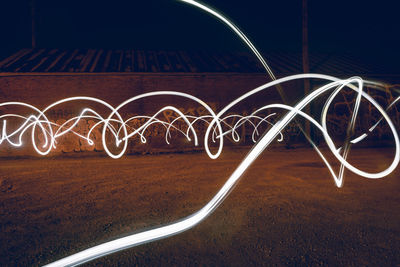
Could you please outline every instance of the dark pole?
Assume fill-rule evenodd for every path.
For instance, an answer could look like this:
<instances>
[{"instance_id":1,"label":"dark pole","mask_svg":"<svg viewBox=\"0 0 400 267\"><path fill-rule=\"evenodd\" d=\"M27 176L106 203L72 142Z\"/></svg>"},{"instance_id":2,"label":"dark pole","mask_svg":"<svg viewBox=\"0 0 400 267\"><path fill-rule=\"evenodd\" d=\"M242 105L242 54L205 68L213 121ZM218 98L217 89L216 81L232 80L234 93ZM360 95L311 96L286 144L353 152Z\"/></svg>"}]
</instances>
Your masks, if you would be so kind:
<instances>
[{"instance_id":1,"label":"dark pole","mask_svg":"<svg viewBox=\"0 0 400 267\"><path fill-rule=\"evenodd\" d=\"M35 5L35 0L32 0L30 1L31 13L31 47L34 48L36 47L36 22Z\"/></svg>"},{"instance_id":2,"label":"dark pole","mask_svg":"<svg viewBox=\"0 0 400 267\"><path fill-rule=\"evenodd\" d=\"M308 73L310 72L309 67L309 58L308 51L309 53L308 40L308 13L307 0L302 0L302 57L303 73ZM308 79L304 79L304 95L308 95L310 91L310 80ZM310 128L310 123L307 119L305 125L305 131L308 136L312 136L310 134L311 129ZM308 104L305 108L305 112L309 114L310 112L310 107Z\"/></svg>"}]
</instances>

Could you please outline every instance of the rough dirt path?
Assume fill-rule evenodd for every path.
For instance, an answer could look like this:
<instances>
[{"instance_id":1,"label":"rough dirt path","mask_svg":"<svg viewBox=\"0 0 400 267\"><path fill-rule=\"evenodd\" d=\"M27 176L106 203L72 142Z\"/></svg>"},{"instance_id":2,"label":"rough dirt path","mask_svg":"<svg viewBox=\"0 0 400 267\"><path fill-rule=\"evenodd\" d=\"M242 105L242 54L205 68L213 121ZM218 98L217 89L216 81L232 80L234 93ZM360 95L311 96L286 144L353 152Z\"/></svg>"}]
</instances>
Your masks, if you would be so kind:
<instances>
[{"instance_id":1,"label":"rough dirt path","mask_svg":"<svg viewBox=\"0 0 400 267\"><path fill-rule=\"evenodd\" d=\"M131 249L96 260L87 266L161 266L215 265L222 266L270 265L398 266L400 262L400 193L400 168L389 177L378 180L370 180L348 173L343 189L336 188L327 170L311 149L284 150L280 148L263 154L246 173L240 183L215 213L194 229L174 237ZM199 209L214 195L247 152L247 149L230 149L225 150L220 159L212 161L203 153L142 156L127 156L119 160L98 157L80 158L55 158L2 160L0 167L0 266L37 266L53 261L93 245L140 230L179 219ZM353 163L365 169L371 169L373 164L380 168L385 167L391 159L393 151L388 149L359 149L354 151Z\"/></svg>"}]
</instances>

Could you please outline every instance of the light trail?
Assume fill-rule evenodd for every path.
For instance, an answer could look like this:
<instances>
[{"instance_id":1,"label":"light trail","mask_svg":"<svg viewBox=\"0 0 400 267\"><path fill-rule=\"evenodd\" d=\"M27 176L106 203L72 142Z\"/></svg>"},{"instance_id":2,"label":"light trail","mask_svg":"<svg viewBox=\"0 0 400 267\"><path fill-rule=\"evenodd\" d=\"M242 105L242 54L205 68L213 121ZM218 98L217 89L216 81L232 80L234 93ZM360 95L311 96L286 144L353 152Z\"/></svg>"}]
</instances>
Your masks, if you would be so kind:
<instances>
[{"instance_id":1,"label":"light trail","mask_svg":"<svg viewBox=\"0 0 400 267\"><path fill-rule=\"evenodd\" d=\"M357 77L343 80L330 76L319 74L300 74L286 77L267 83L248 92L233 101L216 113L202 100L189 94L172 91L157 91L136 96L129 99L114 108L106 102L97 98L80 96L63 99L51 104L42 111L28 103L14 102L0 103L0 107L22 107L30 109L32 113L26 117L19 114L4 114L0 116L3 124L0 143L7 142L13 146L22 146L23 137L30 132L33 147L38 154L46 155L56 148L58 139L62 136L69 134L74 134L87 141L89 145L94 145L91 135L95 127L103 126L102 137L102 143L106 153L113 158L119 158L126 152L128 140L135 136L139 136L142 142L145 141L144 133L152 124L159 124L166 128L166 142L170 136L170 129L176 129L190 142L193 138L194 145L198 145L198 133L195 127L198 122L207 123L207 127L204 136L204 149L211 159L218 158L223 148L223 138L230 133L235 141L239 140L238 128L247 122L253 127L253 142L258 132L259 125L264 123L268 126L272 126L258 141L222 187L210 201L202 209L188 217L173 223L150 230L135 234L96 246L47 265L50 266L74 266L114 252L177 234L191 228L199 223L214 211L222 202L249 167L266 148L280 135L279 140L282 140L282 131L296 116L300 116L311 122L321 133L330 151L341 164L338 175L334 170L326 158L313 141L309 139L316 151L326 165L338 187L342 187L344 168L358 175L372 179L381 178L393 172L398 165L400 158L400 143L397 130L386 112L372 97L362 89L365 84L376 84ZM379 122L385 121L390 129L395 145L395 151L392 163L385 169L376 173L366 172L350 164L346 158L345 149L336 146L327 129L327 115L334 98L345 88L350 88L356 92L356 100L351 121L355 121L362 99L366 101L376 109L381 115ZM254 95L280 84L299 79L317 79L324 80L326 84L313 91L292 107L284 104L270 104L261 107L248 116L234 115L225 115L230 110L241 102ZM136 116L123 120L120 110L140 99L147 99L155 96L174 96L190 100L204 107L209 114L198 117L184 114L177 108L169 105L160 109L152 116ZM102 117L94 109L87 107L78 115L59 125L51 122L46 115L53 107L72 102L86 102L100 104L109 110L109 117ZM308 114L304 113L302 108L331 91L322 109L319 123ZM75 129L81 120L87 119L98 120L85 135ZM163 120L160 115L164 110L172 110L177 114L176 118L170 122ZM110 132L115 146L121 148L117 154L110 151L105 135ZM280 120L273 124L269 119L278 108L287 112ZM350 143L358 143L377 127L376 126L360 136L355 138L351 136L346 137ZM128 123L136 118L147 118L145 122L137 128L132 128ZM8 130L7 125L13 118L24 121L14 130ZM209 146L209 138L214 142L219 142L217 153L212 153ZM174 125L178 121L183 121L188 129L182 131ZM44 136L44 144L39 144L37 138L40 133ZM239 119L231 125L227 122L234 117ZM251 119L257 119L257 123L249 123ZM390 103L387 108L392 108L395 103ZM258 115L266 111L269 115Z\"/></svg>"},{"instance_id":2,"label":"light trail","mask_svg":"<svg viewBox=\"0 0 400 267\"><path fill-rule=\"evenodd\" d=\"M252 51L263 66L268 74L272 80L276 80L276 78L274 74L264 58L262 56L257 49L245 34L231 21L225 17L223 16L215 10L205 5L193 0L178 0L194 6L208 13L217 18L231 29L250 49Z\"/></svg>"},{"instance_id":3,"label":"light trail","mask_svg":"<svg viewBox=\"0 0 400 267\"><path fill-rule=\"evenodd\" d=\"M263 57L242 31L230 21L216 11L193 0L179 0L197 7L216 17L229 27L240 37L256 56L266 70L272 81L250 91L233 101L216 114L206 103L194 96L180 92L168 91L160 91L143 94L130 98L115 108L101 99L90 97L80 96L63 99L51 104L42 111L30 104L19 102L11 102L1 103L0 107L11 107L16 106L30 109L34 113L26 117L19 114L5 114L0 116L2 123L2 129L0 143L7 142L12 146L19 147L23 145L23 137L31 129L32 146L39 155L46 155L56 148L57 139L66 134L74 134L87 141L89 145L94 145L91 135L96 127L103 125L102 136L102 142L105 152L112 158L118 159L126 152L129 138L137 135L143 143L147 141L143 134L151 125L160 124L166 129L165 140L169 144L170 130L175 129L191 141L190 134L194 137L194 144L198 146L198 138L194 123L201 122L208 124L204 138L204 148L208 156L212 159L218 158L222 151L224 136L231 134L234 141L240 140L237 128L248 122L253 128L252 138L254 142L260 125L264 123L273 126L265 132L217 193L203 208L191 215L176 222L98 245L54 262L45 266L75 266L118 251L178 234L191 228L200 223L216 209L230 193L243 174L265 149L280 135L279 142L283 139L282 131L296 116L300 116L309 121L321 132L330 151L340 163L339 173L336 174L330 163L310 137L303 131L306 137L326 165L334 180L335 184L339 187L343 186L344 169L364 177L374 179L385 177L395 170L400 160L400 143L397 131L385 110L369 95L363 89L364 83L379 89L382 85L376 82L364 81L358 77L343 80L330 76L319 74L300 74L277 79ZM387 123L392 133L395 145L395 151L392 163L386 169L376 173L365 172L351 165L347 160L351 145L362 141L383 120ZM176 96L191 100L204 107L210 114L198 117L186 115L173 106L166 106L162 108L152 116L136 116L123 120L120 109L140 99L150 98L154 96ZM329 108L337 94L345 88L349 88L355 91L357 95L343 147L337 148L328 132L326 120ZM94 109L86 108L77 116L70 119L60 125L50 121L45 114L56 106L75 101L79 102L86 101L102 105L111 111L108 117L102 117ZM225 115L230 109L249 97L275 86L285 103L265 105L248 116L234 115ZM319 79L324 80L328 83L313 91L302 99L294 107L286 105L286 98L280 84L298 79ZM353 139L355 123L358 114L362 99L366 100L372 106L381 114L381 118L368 131ZM301 110L328 91L332 91L321 110L321 122L319 122ZM274 124L267 119L275 113L263 117L257 114L271 109L281 109L288 112ZM98 120L85 135L74 130L81 120L92 119ZM170 110L179 115L171 122L164 121L158 118L161 113L166 110ZM109 149L106 138L106 133L111 133L115 146L120 148L120 153L114 153ZM22 124L14 130L7 130L8 120L14 119L24 120ZM147 121L136 129L130 126L129 122L138 118L143 118ZM187 126L186 132L181 130L173 124L182 119ZM213 143L218 142L218 149L216 153L212 153L209 146L210 137ZM44 143L39 150L36 138L40 133L44 138ZM227 122L232 118L240 118L237 122L231 125ZM389 110L400 98L399 96L385 109ZM254 124L251 119L255 119L259 122Z\"/></svg>"}]
</instances>

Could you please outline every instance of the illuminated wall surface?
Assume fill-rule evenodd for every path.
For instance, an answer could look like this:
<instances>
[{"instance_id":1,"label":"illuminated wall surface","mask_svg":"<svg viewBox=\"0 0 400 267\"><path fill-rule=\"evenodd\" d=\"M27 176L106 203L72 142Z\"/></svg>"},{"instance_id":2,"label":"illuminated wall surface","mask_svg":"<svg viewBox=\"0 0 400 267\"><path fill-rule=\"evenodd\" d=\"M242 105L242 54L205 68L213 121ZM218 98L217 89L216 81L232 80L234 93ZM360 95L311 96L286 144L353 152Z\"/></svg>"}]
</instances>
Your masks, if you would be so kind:
<instances>
[{"instance_id":1,"label":"illuminated wall surface","mask_svg":"<svg viewBox=\"0 0 400 267\"><path fill-rule=\"evenodd\" d=\"M195 213L183 219L97 245L49 264L49 266L74 266L122 250L175 235L194 227L215 211L229 194L245 172L264 150L272 145L282 142L288 145L306 143L311 145L329 171L337 187L342 187L345 170L366 178L374 179L383 178L396 170L400 159L400 145L398 129L400 123L399 94L398 86L363 79L359 77L341 78L325 74L304 74L275 76L274 72L254 46L236 26L215 11L194 1L183 0L211 14L233 30L236 35L243 40L258 61L255 73L262 67L266 74L254 73L241 73L240 67L223 74L224 64L220 64L218 72L196 73L197 67L186 65L193 73L161 73L154 69L153 73L115 74L89 74L96 70L96 64L89 64L100 59L101 52L93 50L88 52L88 58L73 68L84 74L45 74L62 59L72 62L74 54L67 56L67 52L51 52L38 63L15 68L13 64L24 57L32 58L46 52L23 50L1 63L4 69L11 71L29 70L33 72L38 69L42 70L41 74L21 75L3 75L0 85L4 89L6 101L0 104L2 125L0 155L5 157L28 155L42 156L78 152L98 152L117 159L131 153L197 150L204 150L211 159L219 159L226 145L240 144L249 147L249 152L210 201ZM375 143L395 147L393 157L387 166L378 171L366 171L361 167L353 165L348 159L352 146L364 143L368 145ZM126 64L128 73L139 66L133 63L132 53L120 52L120 71L124 56L130 55L131 64ZM305 96L302 90L303 80L311 80L313 90ZM332 154L339 167L335 168L322 150L320 145ZM52 56L52 63L40 66ZM67 62L59 69L68 69Z\"/></svg>"},{"instance_id":2,"label":"illuminated wall surface","mask_svg":"<svg viewBox=\"0 0 400 267\"><path fill-rule=\"evenodd\" d=\"M232 99L245 93L249 88L253 88L268 81L268 77L258 72L261 64L257 64L256 72L247 73L237 68L224 68L224 64L217 64L210 58L200 66L193 63L199 55L186 53L193 60L184 61L183 57L178 57L180 64L169 64L170 73L157 68L155 72L131 72L126 68L132 64L127 63L124 68L120 68L116 65L108 72L101 73L91 72L88 63L87 70L82 73L78 71L63 73L52 72L48 73L44 72L7 76L2 77L0 83L6 98L29 103L37 107L48 105L48 101L56 101L60 99L79 95L86 96L103 96L111 105L115 106L132 96L132 92L146 93L155 90L186 92L202 99L215 110L219 110ZM67 51L60 51L46 62L50 51L40 50L26 50L18 53L3 63L3 70L16 70L17 66L26 65L27 70L42 63L45 70L58 59L66 61L59 65L61 70L65 63L76 61L77 70L87 56L93 64L97 55L103 56L105 62L108 54L122 62L126 62L131 52L137 55L147 53L140 51L108 51L94 50L90 53L86 50L75 53L81 60L72 60L70 55L61 58ZM148 121L145 116L149 116L167 104L173 105L186 115L195 116L207 115L207 110L195 103L183 102L177 97L155 97L150 102L139 100L120 111L126 118L132 118L129 122L132 127L136 128ZM177 137L169 144L164 141L166 128L160 124L153 124L142 133L146 138L146 146L138 139L132 139L127 148L127 153L154 153L166 151L175 151L194 150L198 148ZM356 94L351 90L342 90L332 104L327 120L332 132L337 136L343 137L346 132L347 122L352 112ZM276 89L269 89L236 105L229 113L244 116L248 115L263 105L280 101L280 96ZM51 153L90 151L103 151L103 146L97 142L92 146L75 134L62 135L62 140ZM86 103L75 101L71 103L56 106L47 111L46 116L50 121L59 125L79 114L86 107ZM358 67L348 59L339 65L337 58L332 57L331 63L323 65L315 64L314 70L321 70L334 76L347 77L353 68L363 73L369 73L364 67ZM395 100L397 87L386 83L380 90L375 90L367 84L364 89L384 107L388 106ZM356 123L356 129L360 134L379 119L379 115L370 104L364 103L361 107L363 111ZM284 84L285 93L290 97L290 105L302 97L303 85L301 80L295 80ZM254 117L251 122L241 123L236 130L242 137L233 143L250 145L252 141L253 130L250 123L258 123ZM283 144L305 142L295 122L284 129L285 136ZM0 155L6 156L15 155L37 155L25 147L21 149L11 148L5 141L0 148ZM381 123L369 138L383 140L390 139L390 131ZM96 119L82 118L76 126L75 132L87 132ZM249 54L229 54L228 61L235 61L235 56L241 58L242 66L250 66L254 64ZM287 64L280 68L279 76L283 76L302 71L294 65ZM157 117L163 120L169 121L177 116L176 111L164 110ZM389 111L394 124L399 125L399 106L393 106ZM317 112L322 108L323 97L314 100L311 108ZM101 124L92 131L93 139L100 140ZM7 128L17 127L20 121L13 119L7 121ZM277 66L283 57L274 55L271 66ZM19 115L29 116L31 110L18 108ZM314 79L310 81L314 89L320 86L323 82ZM180 130L184 130L186 126L179 119L175 124ZM204 134L205 125L197 122L199 134ZM161 62L156 64L147 61L145 66L162 66ZM23 57L30 58L43 54L32 63ZM239 117L230 117L227 122L234 124ZM297 54L290 58L295 62L301 61ZM163 51L151 53L150 57L159 54L166 56ZM97 112L103 112L102 116L106 116L107 110L102 107ZM233 142L232 137L227 134L227 145ZM314 61L320 63L322 56L316 56ZM178 67L185 63L186 69L180 71ZM272 116L268 119L272 122L280 116ZM178 129L172 127L171 131L175 136ZM169 53L173 56L181 56L182 53ZM26 143L31 141L25 134ZM123 72L113 73L119 69L123 69ZM202 67L205 72L197 72ZM99 69L106 65L99 64ZM185 62L192 62L191 66ZM260 127L259 132L264 132ZM267 111L272 113L277 111Z\"/></svg>"}]
</instances>

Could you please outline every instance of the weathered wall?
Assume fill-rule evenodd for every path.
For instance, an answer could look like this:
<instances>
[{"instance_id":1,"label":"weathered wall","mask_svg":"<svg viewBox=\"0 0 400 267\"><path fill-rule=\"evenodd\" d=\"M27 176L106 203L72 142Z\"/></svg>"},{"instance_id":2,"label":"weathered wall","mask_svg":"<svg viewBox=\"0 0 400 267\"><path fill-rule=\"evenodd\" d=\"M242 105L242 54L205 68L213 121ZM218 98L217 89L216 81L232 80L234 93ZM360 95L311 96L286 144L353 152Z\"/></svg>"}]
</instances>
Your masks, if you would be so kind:
<instances>
[{"instance_id":1,"label":"weathered wall","mask_svg":"<svg viewBox=\"0 0 400 267\"><path fill-rule=\"evenodd\" d=\"M140 74L125 74L121 73L99 74L56 74L52 74L29 74L6 76L4 73L0 78L0 88L3 99L28 102L34 105L44 105L66 97L81 95L92 96L105 99L112 105L116 105L120 103L124 100L136 95L147 92L161 90L171 90L185 92L199 97L208 102L225 102L238 96L242 93L246 91L269 81L265 75L255 74L228 74L224 73L184 74L152 74L148 73Z\"/></svg>"},{"instance_id":2,"label":"weathered wall","mask_svg":"<svg viewBox=\"0 0 400 267\"><path fill-rule=\"evenodd\" d=\"M187 93L197 97L206 102L216 113L230 102L248 91L269 81L265 75L257 74L218 73L184 74L142 73L130 74L118 73L96 74L54 74L1 74L0 81L1 102L14 101L26 102L41 109L58 100L74 96L87 96L99 98L115 107L125 100L143 93L155 91L177 91ZM198 130L200 145L196 149L193 142L189 142L176 130L171 130L170 145L165 142L166 128L160 124L151 125L143 134L146 141L144 145L137 136L130 139L127 153L155 153L163 151L178 151L203 149L202 142L206 125L200 123L195 126ZM164 106L171 105L179 109L183 114L195 116L207 115L206 110L197 103L180 97L158 96L138 101L121 110L121 114L124 120L134 116L151 116ZM332 106L328 121L332 133L341 138L345 134L354 103L355 96L345 90ZM91 137L96 145L92 146L88 145L87 141L73 134L69 134L58 138L57 148L51 154L78 152L105 154L101 142L101 126L93 130ZM99 105L81 101L57 106L46 113L50 121L60 125L70 118L78 116L84 107L91 107L106 118L111 111ZM236 114L247 115L256 109L273 102L282 102L274 87L265 92L250 98L225 115ZM29 131L23 139L24 144L21 148L10 147L5 139L0 146L0 156L37 155L33 150ZM356 124L356 130L360 133L367 131L380 117L378 113L368 105L363 105L360 117ZM292 104L303 97L301 80L283 85L283 87ZM285 130L285 143L292 143L301 138L300 130L292 122ZM373 90L368 90L385 108L395 97L389 87L387 91L376 94ZM251 144L252 126L247 124L238 128L237 132L241 138L239 144ZM96 119L82 119L73 130L81 134L85 135L96 122ZM389 129L384 123L374 131L375 137L383 139L391 136ZM28 116L30 111L26 109L17 109L8 107L0 107L1 114L12 113ZM396 126L400 124L400 109L397 104L389 113ZM168 110L160 114L160 119L170 122L177 114ZM144 117L131 120L128 126L137 128L146 123ZM24 121L7 119L7 133ZM324 100L312 105L313 114L319 113ZM174 125L180 130L185 131L187 127L182 121ZM38 144L44 144L44 137L40 132L36 138ZM233 143L232 136L227 136L226 144ZM317 139L321 137L316 130L313 135ZM235 118L228 122L233 126ZM2 120L2 130L4 126L4 120Z\"/></svg>"},{"instance_id":3,"label":"weathered wall","mask_svg":"<svg viewBox=\"0 0 400 267\"><path fill-rule=\"evenodd\" d=\"M115 107L125 100L143 93L155 91L176 91L188 93L202 99L216 111L222 108L231 101L248 91L269 81L265 75L255 74L228 74L224 73L184 74L121 74L117 73L105 74L49 74L3 75L0 79L1 102L14 101L26 102L42 109L54 102L61 99L74 96L89 96L102 99ZM152 115L163 106L172 105L179 109L185 114L197 116L206 114L205 110L200 105L186 99L162 96L149 98L144 101L139 101L122 112L123 116L144 115ZM155 126L144 133L148 144L142 144L138 138L133 138L129 144L128 153L194 149L193 143L188 143L183 136L172 137L171 145L167 145L164 140L165 128ZM86 140L81 140L76 136L71 135L61 137L54 153L102 150L102 145L97 142L95 147L87 145ZM58 124L62 123L67 119L77 115L88 103L79 102L72 104L65 104L52 108L47 114L50 120ZM270 103L279 99L275 89L271 89L264 97L253 98L237 108L233 111L246 114L268 102ZM3 143L0 149L2 155L17 155L34 154L29 139L26 139L26 148L11 148ZM94 124L93 120L83 120L74 130L87 133L89 126ZM97 128L93 133L93 139L99 141L101 137L101 129ZM162 113L168 121L171 114L168 110ZM2 114L11 112L5 106L0 109ZM29 115L26 109L22 109L16 112L22 112L25 116ZM103 116L107 116L110 112L103 109ZM144 121L136 120L132 124L139 124ZM94 105L93 109L99 108L102 113L102 107ZM43 140L43 136L38 136L39 140ZM181 125L183 130L186 125ZM245 135L241 141L245 141Z\"/></svg>"}]
</instances>

